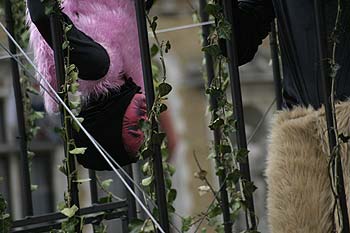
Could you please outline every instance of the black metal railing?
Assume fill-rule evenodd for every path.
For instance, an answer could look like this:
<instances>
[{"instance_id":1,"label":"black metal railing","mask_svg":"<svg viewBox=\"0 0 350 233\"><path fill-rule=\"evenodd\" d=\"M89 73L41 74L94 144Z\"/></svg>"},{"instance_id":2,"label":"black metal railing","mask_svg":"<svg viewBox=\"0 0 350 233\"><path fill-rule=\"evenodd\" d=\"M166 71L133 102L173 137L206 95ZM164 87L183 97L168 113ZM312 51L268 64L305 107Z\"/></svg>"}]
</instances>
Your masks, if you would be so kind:
<instances>
[{"instance_id":1,"label":"black metal railing","mask_svg":"<svg viewBox=\"0 0 350 233\"><path fill-rule=\"evenodd\" d=\"M26 136L22 98L18 65L13 58L11 64L16 103L18 122L21 165L23 194L22 203L24 218L13 222L13 232L46 232L52 229L59 228L62 220L66 218L62 213L51 213L39 216L33 216L33 203L31 193L31 186L27 151L28 151ZM122 219L123 232L128 232L128 221L137 216L135 201L129 196L127 201L123 201L105 204L98 204L98 191L96 183L96 174L93 170L88 172L91 180L90 190L92 206L80 209L78 215L86 217L83 224L97 224L103 219ZM330 99L329 66L327 59L327 44L324 26L324 4L322 0L315 0L315 9L316 15L318 44L320 56L321 75L323 82L324 99L330 148L331 153L336 146L335 121L335 114L332 109ZM236 40L236 31L232 30L231 39L226 41L227 54L229 62L229 67L230 86L237 130L237 145L239 150L247 150L247 146L239 71ZM152 74L144 0L135 0L138 29L146 98L148 111L151 111L155 99L155 95ZM166 233L170 233L170 227L167 204L160 145L154 144L152 149L154 153L155 185L156 195L160 224ZM62 48L62 25L56 14L50 16L56 71L56 77L60 87L65 81L64 58ZM282 92L280 64L276 31L276 27L273 23L270 37L274 76L276 85L277 105L278 110L282 108ZM339 179L338 190L343 223L343 232L349 233L349 224L341 160L337 159L337 175ZM219 179L221 188L220 192L222 204L225 233L232 232L232 221L230 215L229 202L223 174ZM238 8L238 0L221 0L226 20L232 25L236 24L235 12ZM246 196L248 210L246 216L247 230L257 230L253 196ZM13 35L13 20L10 0L5 0L6 19L8 31ZM214 77L214 67L212 57L206 53L206 66L209 86ZM240 169L245 180L251 181L249 161L247 157L245 162L240 163ZM79 192L77 183L72 182L71 187L72 203L79 207ZM206 4L206 0L200 0L200 11L202 20L207 22L208 16L203 9ZM75 162L68 154L69 148L64 149L69 162L70 170L75 171ZM203 26L203 38L205 46L209 32L209 26ZM214 140L216 144L221 140L220 131L214 130ZM152 129L156 134L159 129L154 119L150 119L152 123ZM217 102L216 98L210 98L210 104L213 109L217 108ZM16 54L16 48L10 39L9 46L12 54ZM130 167L128 173L132 176Z\"/></svg>"},{"instance_id":2,"label":"black metal railing","mask_svg":"<svg viewBox=\"0 0 350 233\"><path fill-rule=\"evenodd\" d=\"M326 2L323 0L314 0L314 8L316 25L317 37L317 42L319 57L320 78L322 83L323 99L325 111L325 115L327 126L329 149L330 154L332 155L336 153L337 141L338 136L336 131L337 125L336 118L336 114L332 106L332 87L331 83L332 79L330 75L331 73L329 59L330 57L328 51L328 40L325 22L325 8ZM349 219L346 195L344 181L343 173L344 167L342 166L342 162L340 156L336 156L336 175L338 180L336 184L337 195L339 199L339 204L341 212L342 226L341 233L349 233Z\"/></svg>"},{"instance_id":3,"label":"black metal railing","mask_svg":"<svg viewBox=\"0 0 350 233\"><path fill-rule=\"evenodd\" d=\"M140 50L141 54L143 75L147 107L148 112L151 112L155 99L155 92L154 88L150 53L149 46L147 25L145 11L145 0L135 0L136 11L138 28ZM170 232L170 228L166 196L165 189L165 185L163 167L161 149L159 144L153 143L152 147L153 155L153 160L155 172L154 176L155 178L155 182L156 200L159 212L159 216L160 224L165 232L168 233ZM152 124L152 132L156 134L158 133L158 126L155 119L150 119Z\"/></svg>"},{"instance_id":4,"label":"black metal railing","mask_svg":"<svg viewBox=\"0 0 350 233\"><path fill-rule=\"evenodd\" d=\"M33 216L33 205L30 176L29 167L28 156L27 152L28 148L26 136L25 121L22 92L20 82L20 75L16 59L12 59L11 64L13 80L13 86L15 91L15 95L19 132L19 139L21 159L21 177L23 191L21 192L23 201L22 206L23 218L19 220L14 221L12 225L12 232L47 232L53 229L60 228L61 222L68 217L60 213L50 213L39 216ZM97 190L95 171L89 171L89 175L91 179L90 188L91 200L93 205L89 207L80 209L78 215L83 217L83 224L98 224L103 220L121 219L123 232L128 232L128 225L131 213L134 219L136 216L136 210L134 201L131 197L130 200L114 202L106 204L97 204L99 198ZM64 58L62 49L63 37L63 29L60 21L58 15L52 14L50 20L56 72L56 77L58 81L58 86L62 86L65 81L65 77ZM14 26L10 0L5 0L5 8L7 28L11 35L14 36ZM79 194L78 185L74 178L69 181L72 188L70 193L73 206L73 204L79 207ZM65 148L65 152L69 165L71 171L75 171L76 167L74 157L68 155L69 148ZM16 54L16 46L9 38L9 49L12 54ZM64 117L62 111L60 116ZM81 231L77 228L77 232Z\"/></svg>"},{"instance_id":5,"label":"black metal railing","mask_svg":"<svg viewBox=\"0 0 350 233\"><path fill-rule=\"evenodd\" d=\"M31 185L30 174L28 162L28 151L27 136L25 122L23 99L21 86L20 81L20 75L17 63L12 57L11 62L12 75L13 81L13 85L15 96L16 103L17 119L19 134L18 138L20 146L20 164L21 172L22 180L21 178L22 194L22 200L23 212L24 216L29 216L33 215L33 207ZM10 33L14 36L14 23L12 13L11 4L10 0L5 0L5 11L7 28ZM17 53L15 44L9 39L9 49L13 55Z\"/></svg>"}]
</instances>

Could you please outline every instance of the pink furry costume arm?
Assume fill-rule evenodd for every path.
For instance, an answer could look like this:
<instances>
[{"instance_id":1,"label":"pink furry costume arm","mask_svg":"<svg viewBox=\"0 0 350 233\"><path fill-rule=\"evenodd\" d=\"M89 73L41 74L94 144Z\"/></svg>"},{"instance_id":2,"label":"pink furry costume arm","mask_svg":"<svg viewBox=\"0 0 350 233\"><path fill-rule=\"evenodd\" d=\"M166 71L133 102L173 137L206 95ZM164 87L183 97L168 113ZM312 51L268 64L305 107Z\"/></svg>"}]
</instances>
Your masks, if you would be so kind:
<instances>
[{"instance_id":1,"label":"pink furry costume arm","mask_svg":"<svg viewBox=\"0 0 350 233\"><path fill-rule=\"evenodd\" d=\"M132 77L133 81L143 89L142 74L138 42L138 36L134 6L133 1L127 0L86 0L82 1L76 0L67 0L62 3L64 13L69 17L77 28L106 49L110 59L110 66L107 74L101 79L94 81L79 80L81 94L88 99L92 97L107 94L110 89L118 90L125 82L123 76ZM35 25L30 23L30 42L35 54L35 60L40 71L53 87L57 88L54 65L53 53L50 47L43 38ZM44 93L45 105L48 112L58 112L57 106L50 98L48 94Z\"/></svg>"},{"instance_id":2,"label":"pink furry costume arm","mask_svg":"<svg viewBox=\"0 0 350 233\"><path fill-rule=\"evenodd\" d=\"M134 83L143 89L142 73L138 42L138 37L135 12L133 1L127 0L66 0L63 4L63 12L76 28L104 48L108 55L109 61L109 68L104 76L94 80L87 80L82 77L83 72L79 72L79 90L82 96L83 106L89 107L89 104L102 97L117 96L119 91L125 90L125 77L131 77ZM136 93L129 103L125 108L124 116L122 120L122 128L120 129L123 143L121 151L125 151L130 154L136 154L143 140L143 135L141 131L137 126L140 119L146 118L146 107L144 95ZM53 87L57 89L53 56L53 52L49 45L51 43L45 36L45 40L37 28L40 28L37 22L30 24L30 41L34 51L36 62L40 71ZM46 109L51 113L58 111L58 107L47 93L43 93ZM88 68L95 67L93 62L99 62L99 59L89 62ZM117 115L116 118L108 118L109 121L119 119ZM116 101L113 106L119 108ZM109 169L102 166L97 169ZM39 0L28 0L28 4L31 1L41 1ZM122 102L120 108L126 104ZM109 130L106 124L106 132ZM120 138L117 134L115 138Z\"/></svg>"}]
</instances>

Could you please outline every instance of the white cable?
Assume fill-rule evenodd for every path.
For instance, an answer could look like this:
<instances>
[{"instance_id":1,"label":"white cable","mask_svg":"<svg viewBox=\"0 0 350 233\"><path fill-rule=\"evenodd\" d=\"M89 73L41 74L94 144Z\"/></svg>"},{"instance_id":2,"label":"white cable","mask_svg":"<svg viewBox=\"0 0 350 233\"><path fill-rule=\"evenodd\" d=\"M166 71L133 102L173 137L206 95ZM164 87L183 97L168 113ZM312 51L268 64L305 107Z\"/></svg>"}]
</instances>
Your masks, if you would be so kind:
<instances>
[{"instance_id":1,"label":"white cable","mask_svg":"<svg viewBox=\"0 0 350 233\"><path fill-rule=\"evenodd\" d=\"M6 60L11 58L14 57L21 57L24 55L20 54L15 54L11 57L10 55L0 56L0 62L2 60ZM29 53L27 54L31 54L33 53Z\"/></svg>"},{"instance_id":2,"label":"white cable","mask_svg":"<svg viewBox=\"0 0 350 233\"><path fill-rule=\"evenodd\" d=\"M201 26L210 25L215 23L215 21L208 21L206 22L198 23L186 25L174 27L163 29L156 30L155 33L158 34L163 33L176 31L181 30L188 29ZM149 35L153 35L153 32L149 32L148 31Z\"/></svg>"},{"instance_id":3,"label":"white cable","mask_svg":"<svg viewBox=\"0 0 350 233\"><path fill-rule=\"evenodd\" d=\"M152 200L150 196L146 193L145 192L130 176L115 160L98 142L94 139L94 140L96 143L107 156L117 167L117 168L121 170L128 180L132 182L141 193L142 193L144 200L145 204L148 200L153 206L153 207L158 208L156 203ZM25 71L29 74L29 76L35 80L36 80L33 73L26 68L24 64L15 56L0 42L0 47L4 49L10 56L8 57L15 59L16 61L20 66ZM59 104L59 101L53 96L49 93L48 93L53 100L58 104ZM39 84L41 88L42 88L48 92L42 84Z\"/></svg>"},{"instance_id":4,"label":"white cable","mask_svg":"<svg viewBox=\"0 0 350 233\"><path fill-rule=\"evenodd\" d=\"M96 143L96 141L82 125L80 122L56 92L52 86L50 84L39 71L33 62L23 50L12 36L7 30L1 22L0 21L0 26L5 32L20 51L24 56L26 59L39 75L41 77L39 81L44 80L44 81L49 89L66 110L72 118L80 128L85 134L100 153L102 156L111 167L131 194L133 195L135 199L154 223L159 230L163 233L165 233L165 232L157 221L145 206L129 185L118 171L114 166Z\"/></svg>"}]
</instances>

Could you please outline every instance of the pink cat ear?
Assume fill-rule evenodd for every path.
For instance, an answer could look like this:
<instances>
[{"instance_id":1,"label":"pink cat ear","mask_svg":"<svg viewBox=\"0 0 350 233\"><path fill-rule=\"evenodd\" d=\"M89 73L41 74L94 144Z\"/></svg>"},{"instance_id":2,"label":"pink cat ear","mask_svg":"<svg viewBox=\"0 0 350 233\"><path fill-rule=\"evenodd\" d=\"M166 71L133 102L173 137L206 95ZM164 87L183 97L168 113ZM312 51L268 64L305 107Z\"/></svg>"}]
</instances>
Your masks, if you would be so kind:
<instances>
[{"instance_id":1,"label":"pink cat ear","mask_svg":"<svg viewBox=\"0 0 350 233\"><path fill-rule=\"evenodd\" d=\"M146 100L145 95L141 94L136 94L130 103L125 113L123 121L122 132L122 136L124 147L127 152L132 154L136 154L140 148L142 144L144 139L144 135L142 131L139 127L139 121L143 119L147 119Z\"/></svg>"}]
</instances>

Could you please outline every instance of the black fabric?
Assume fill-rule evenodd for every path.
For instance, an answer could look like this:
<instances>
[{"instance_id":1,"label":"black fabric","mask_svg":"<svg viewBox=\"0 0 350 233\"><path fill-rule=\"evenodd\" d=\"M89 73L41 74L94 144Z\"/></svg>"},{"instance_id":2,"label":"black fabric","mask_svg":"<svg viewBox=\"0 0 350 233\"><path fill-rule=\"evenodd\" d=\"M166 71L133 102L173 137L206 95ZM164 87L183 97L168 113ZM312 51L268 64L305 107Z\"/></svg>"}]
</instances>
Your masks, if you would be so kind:
<instances>
[{"instance_id":1,"label":"black fabric","mask_svg":"<svg viewBox=\"0 0 350 233\"><path fill-rule=\"evenodd\" d=\"M253 58L258 46L266 36L269 30L269 26L273 19L275 14L278 20L279 25L278 29L281 54L283 65L283 93L285 101L285 105L290 108L296 105L311 106L316 109L319 108L323 101L321 93L321 83L319 71L319 56L317 48L314 8L313 0L239 0L239 7L237 33L238 53L240 64L244 64ZM343 8L340 28L336 53L336 60L340 66L336 80L336 99L343 100L350 96L350 16L350 1L342 1ZM337 0L329 0L326 4L326 20L328 37L331 38L334 26L337 9ZM330 51L332 46L330 41L329 46Z\"/></svg>"},{"instance_id":2,"label":"black fabric","mask_svg":"<svg viewBox=\"0 0 350 233\"><path fill-rule=\"evenodd\" d=\"M70 52L70 59L71 63L76 65L79 71L79 78L85 80L97 80L103 78L107 73L109 69L110 65L110 60L109 56L107 52L100 44L95 42L94 40L78 29L74 25L68 16L63 13L62 12L62 16L65 23L72 25L72 29L67 33L68 40L70 41L70 45L72 49ZM52 48L52 42L49 16L45 15L45 9L41 0L27 0L27 4L30 15L32 21L36 26L43 37L50 47Z\"/></svg>"},{"instance_id":3,"label":"black fabric","mask_svg":"<svg viewBox=\"0 0 350 233\"><path fill-rule=\"evenodd\" d=\"M128 79L119 91L111 91L108 95L89 102L88 106L82 110L79 116L85 119L82 124L86 129L96 140L116 161L121 166L136 162L138 159L135 155L131 155L125 151L122 138L122 130L124 114L127 108L135 94L140 92L141 89L130 79ZM78 155L77 158L78 162L86 168L97 170L111 170L110 166L105 161L95 147L87 137L81 129L79 132L73 131L73 137L77 147L88 147L84 155Z\"/></svg>"}]
</instances>

